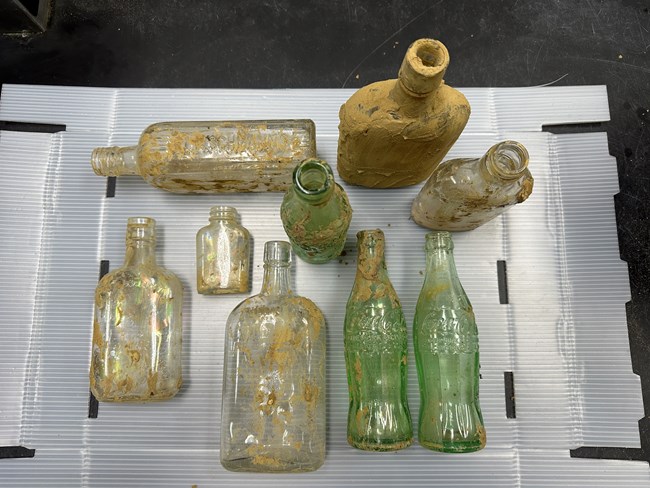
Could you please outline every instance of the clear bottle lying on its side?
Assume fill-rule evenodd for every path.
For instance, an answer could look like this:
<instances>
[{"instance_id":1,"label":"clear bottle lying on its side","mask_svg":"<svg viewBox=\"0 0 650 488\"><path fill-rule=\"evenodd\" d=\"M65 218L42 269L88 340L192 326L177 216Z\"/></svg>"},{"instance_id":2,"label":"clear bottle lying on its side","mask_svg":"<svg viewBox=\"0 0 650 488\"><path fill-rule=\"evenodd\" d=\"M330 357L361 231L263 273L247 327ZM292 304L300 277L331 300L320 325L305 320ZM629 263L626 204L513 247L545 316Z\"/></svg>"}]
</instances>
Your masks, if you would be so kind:
<instances>
[{"instance_id":1,"label":"clear bottle lying on its side","mask_svg":"<svg viewBox=\"0 0 650 488\"><path fill-rule=\"evenodd\" d=\"M92 153L91 161L94 172L101 176L139 175L152 186L176 193L204 193L285 191L289 189L293 170L300 161L316 155L315 128L312 120L298 120L179 122L166 122L153 124L144 130L137 146L96 148Z\"/></svg>"},{"instance_id":2,"label":"clear bottle lying on its side","mask_svg":"<svg viewBox=\"0 0 650 488\"><path fill-rule=\"evenodd\" d=\"M302 259L313 264L321 264L329 261L340 255L345 244L347 231L352 217L352 210L347 195L341 186L336 183L330 166L323 160L311 158L299 163L293 174L293 186L285 195L281 207L281 217L284 228L289 238L295 253Z\"/></svg>"},{"instance_id":3,"label":"clear bottle lying on its side","mask_svg":"<svg viewBox=\"0 0 650 488\"><path fill-rule=\"evenodd\" d=\"M407 399L407 328L399 299L389 279L384 258L384 234L380 229L358 232L358 265L355 281L346 308L344 331L345 356L350 399L347 431L349 444L356 448L373 451L392 451L408 447L412 442L412 424Z\"/></svg>"},{"instance_id":4,"label":"clear bottle lying on its side","mask_svg":"<svg viewBox=\"0 0 650 488\"><path fill-rule=\"evenodd\" d=\"M210 224L200 229L197 234L196 241L197 289L199 294L212 295L238 293L246 293L249 289L250 245L250 235L246 228L237 222L237 212L235 208L226 206L215 206L210 209Z\"/></svg>"},{"instance_id":5,"label":"clear bottle lying on its side","mask_svg":"<svg viewBox=\"0 0 650 488\"><path fill-rule=\"evenodd\" d=\"M90 376L91 391L100 402L114 402L162 400L173 397L179 390L182 383L182 367L181 360L183 288L179 279L172 273L155 263L155 220L145 217L128 218L126 238L126 254L123 266L105 275L96 288Z\"/></svg>"},{"instance_id":6,"label":"clear bottle lying on its side","mask_svg":"<svg viewBox=\"0 0 650 488\"><path fill-rule=\"evenodd\" d=\"M525 201L532 193L534 181L528 168L529 156L525 147L516 141L504 141L491 147L483 157L471 159L456 159L445 161L433 173L413 202L411 214L414 221L420 225L434 230L465 231L474 229L493 219L514 205Z\"/></svg>"},{"instance_id":7,"label":"clear bottle lying on its side","mask_svg":"<svg viewBox=\"0 0 650 488\"><path fill-rule=\"evenodd\" d=\"M291 247L287 241L269 241L264 246L264 278L260 294L244 300L231 313L226 324L225 350L222 393L221 462L226 469L233 471L278 472L299 472L317 470L324 463L326 435L325 387L326 333L324 316L315 304L306 298L295 295L290 288L290 269Z\"/></svg>"},{"instance_id":8,"label":"clear bottle lying on its side","mask_svg":"<svg viewBox=\"0 0 650 488\"><path fill-rule=\"evenodd\" d=\"M458 277L453 256L453 243L449 232L440 231L426 234L426 249L427 265L424 284L418 299L414 321L414 345L420 390L419 441L422 446L433 450L451 453L473 452L482 449L486 443L486 434L479 402L479 352L478 331L472 307Z\"/></svg>"}]
</instances>

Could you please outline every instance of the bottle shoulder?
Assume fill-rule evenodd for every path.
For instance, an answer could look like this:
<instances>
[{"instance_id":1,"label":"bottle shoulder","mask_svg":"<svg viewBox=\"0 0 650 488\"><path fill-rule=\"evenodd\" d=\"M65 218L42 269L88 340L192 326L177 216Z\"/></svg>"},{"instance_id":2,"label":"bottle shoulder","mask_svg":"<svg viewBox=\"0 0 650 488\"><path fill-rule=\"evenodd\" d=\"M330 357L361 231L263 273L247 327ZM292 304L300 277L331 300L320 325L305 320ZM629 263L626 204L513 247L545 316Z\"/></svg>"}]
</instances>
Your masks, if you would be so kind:
<instances>
[{"instance_id":1,"label":"bottle shoulder","mask_svg":"<svg viewBox=\"0 0 650 488\"><path fill-rule=\"evenodd\" d=\"M157 290L168 289L170 293L183 291L182 283L178 277L170 271L158 265L139 265L137 266L123 266L106 274L100 281L96 290L97 293L103 293L128 288L138 287L139 288L153 288Z\"/></svg>"},{"instance_id":2,"label":"bottle shoulder","mask_svg":"<svg viewBox=\"0 0 650 488\"><path fill-rule=\"evenodd\" d=\"M349 131L366 133L380 131L391 133L405 131L409 139L438 138L441 132L445 132L450 125L458 125L464 127L471 113L470 105L464 95L456 89L443 84L433 93L426 97L408 99L408 107L401 105L394 95L398 80L394 79L370 84L355 92L341 108L339 114L342 126ZM435 135L428 133L434 128Z\"/></svg>"}]
</instances>

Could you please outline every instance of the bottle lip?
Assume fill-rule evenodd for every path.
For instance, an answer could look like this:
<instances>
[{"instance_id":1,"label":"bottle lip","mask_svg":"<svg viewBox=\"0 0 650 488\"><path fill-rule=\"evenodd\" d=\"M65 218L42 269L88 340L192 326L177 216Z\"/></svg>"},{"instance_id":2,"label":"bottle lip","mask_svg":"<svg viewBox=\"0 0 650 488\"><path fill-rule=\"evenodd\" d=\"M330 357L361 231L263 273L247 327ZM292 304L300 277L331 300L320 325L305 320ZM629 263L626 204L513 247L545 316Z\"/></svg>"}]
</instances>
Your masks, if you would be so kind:
<instances>
[{"instance_id":1,"label":"bottle lip","mask_svg":"<svg viewBox=\"0 0 650 488\"><path fill-rule=\"evenodd\" d=\"M291 263L291 247L290 242L278 240L266 241L264 248L264 265L281 266L289 266Z\"/></svg>"},{"instance_id":2,"label":"bottle lip","mask_svg":"<svg viewBox=\"0 0 650 488\"><path fill-rule=\"evenodd\" d=\"M518 179L527 169L529 161L529 154L526 148L518 142L511 140L506 140L492 146L487 152L485 156L486 167L489 173L496 177L508 180Z\"/></svg>"},{"instance_id":3,"label":"bottle lip","mask_svg":"<svg viewBox=\"0 0 650 488\"><path fill-rule=\"evenodd\" d=\"M334 178L333 171L326 161L315 158L308 158L299 163L294 170L293 175L293 181L298 193L307 196L317 196L325 194L333 186ZM308 177L314 175L317 177L314 181L306 181Z\"/></svg>"},{"instance_id":4,"label":"bottle lip","mask_svg":"<svg viewBox=\"0 0 650 488\"><path fill-rule=\"evenodd\" d=\"M399 72L398 77L402 86L410 93L415 96L426 96L440 86L443 82L443 78L450 61L449 53L445 45L439 41L427 38L417 40L410 45L406 53Z\"/></svg>"},{"instance_id":5,"label":"bottle lip","mask_svg":"<svg viewBox=\"0 0 650 488\"><path fill-rule=\"evenodd\" d=\"M155 232L156 222L154 218L137 216L138 217L129 217L127 220L127 225L126 240L155 241Z\"/></svg>"},{"instance_id":6,"label":"bottle lip","mask_svg":"<svg viewBox=\"0 0 650 488\"><path fill-rule=\"evenodd\" d=\"M428 233L427 233L425 237L426 241L426 249L432 250L435 249L445 249L452 250L454 246L451 232L445 231L433 231Z\"/></svg>"},{"instance_id":7,"label":"bottle lip","mask_svg":"<svg viewBox=\"0 0 650 488\"><path fill-rule=\"evenodd\" d=\"M209 214L211 219L230 218L238 218L238 213L235 207L220 205L215 206L211 206Z\"/></svg>"}]
</instances>

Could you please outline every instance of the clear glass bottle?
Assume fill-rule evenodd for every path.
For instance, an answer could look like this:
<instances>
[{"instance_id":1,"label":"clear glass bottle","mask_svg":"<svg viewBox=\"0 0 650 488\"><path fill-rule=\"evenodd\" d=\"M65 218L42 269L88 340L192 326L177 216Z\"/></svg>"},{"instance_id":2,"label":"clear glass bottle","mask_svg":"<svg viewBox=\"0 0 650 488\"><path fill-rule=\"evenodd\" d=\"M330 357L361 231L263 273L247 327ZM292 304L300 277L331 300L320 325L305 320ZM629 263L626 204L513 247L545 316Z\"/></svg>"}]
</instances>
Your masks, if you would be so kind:
<instances>
[{"instance_id":1,"label":"clear glass bottle","mask_svg":"<svg viewBox=\"0 0 650 488\"><path fill-rule=\"evenodd\" d=\"M227 320L222 395L221 464L230 471L295 472L316 470L324 462L326 437L325 386L326 335L324 315L312 301L294 294L290 288L290 275L291 247L287 241L270 241L265 244L264 257L264 278L260 294L244 300L233 311Z\"/></svg>"},{"instance_id":2,"label":"clear glass bottle","mask_svg":"<svg viewBox=\"0 0 650 488\"><path fill-rule=\"evenodd\" d=\"M92 152L91 161L94 172L101 176L139 175L152 186L176 193L205 193L285 191L290 188L292 171L300 161L316 155L315 126L312 120L299 120L176 122L166 122L153 124L144 130L137 146L121 147L99 147Z\"/></svg>"},{"instance_id":3,"label":"clear glass bottle","mask_svg":"<svg viewBox=\"0 0 650 488\"><path fill-rule=\"evenodd\" d=\"M341 186L336 183L330 166L322 160L312 158L304 161L297 166L293 174L293 186L285 195L281 208L281 217L283 225L295 252L301 259L313 264L325 263L339 256L345 244L346 236L352 217L352 210L347 195Z\"/></svg>"},{"instance_id":4,"label":"clear glass bottle","mask_svg":"<svg viewBox=\"0 0 650 488\"><path fill-rule=\"evenodd\" d=\"M446 47L439 41L431 39L419 39L409 46L396 79L375 82L359 89L342 105L339 114L338 172L342 179L348 183L373 188L394 188L417 184L427 178L444 157L463 131L470 115L470 105L462 93L444 83L443 79L450 60Z\"/></svg>"},{"instance_id":5,"label":"clear glass bottle","mask_svg":"<svg viewBox=\"0 0 650 488\"><path fill-rule=\"evenodd\" d=\"M391 451L405 448L412 443L412 424L407 399L407 328L399 299L389 280L384 258L384 234L380 229L358 232L358 265L355 281L347 304L344 327L344 344L350 400L348 416L348 443L354 447L372 451Z\"/></svg>"},{"instance_id":6,"label":"clear glass bottle","mask_svg":"<svg viewBox=\"0 0 650 488\"><path fill-rule=\"evenodd\" d=\"M210 224L200 229L197 234L196 242L197 289L199 294L213 295L249 292L250 242L250 234L237 220L237 212L235 208L227 206L215 206L210 209Z\"/></svg>"},{"instance_id":7,"label":"clear glass bottle","mask_svg":"<svg viewBox=\"0 0 650 488\"><path fill-rule=\"evenodd\" d=\"M424 284L417 303L414 324L414 347L420 388L419 441L422 446L433 450L452 453L472 452L482 449L486 443L486 434L479 402L479 351L478 332L472 307L458 277L453 256L453 243L449 232L440 231L427 234L426 239L427 266Z\"/></svg>"},{"instance_id":8,"label":"clear glass bottle","mask_svg":"<svg viewBox=\"0 0 650 488\"><path fill-rule=\"evenodd\" d=\"M528 167L529 156L525 147L516 141L504 141L491 147L483 157L470 159L457 159L446 161L439 166L425 184L413 202L411 214L414 221L420 225L434 230L465 231L474 229L493 219L515 204L525 201L532 192L534 181Z\"/></svg>"},{"instance_id":9,"label":"clear glass bottle","mask_svg":"<svg viewBox=\"0 0 650 488\"><path fill-rule=\"evenodd\" d=\"M172 398L179 390L182 383L182 369L181 360L183 288L179 279L172 273L155 263L155 220L147 217L128 218L126 237L126 254L123 266L103 276L96 288L90 378L91 391L100 402L152 401Z\"/></svg>"}]
</instances>

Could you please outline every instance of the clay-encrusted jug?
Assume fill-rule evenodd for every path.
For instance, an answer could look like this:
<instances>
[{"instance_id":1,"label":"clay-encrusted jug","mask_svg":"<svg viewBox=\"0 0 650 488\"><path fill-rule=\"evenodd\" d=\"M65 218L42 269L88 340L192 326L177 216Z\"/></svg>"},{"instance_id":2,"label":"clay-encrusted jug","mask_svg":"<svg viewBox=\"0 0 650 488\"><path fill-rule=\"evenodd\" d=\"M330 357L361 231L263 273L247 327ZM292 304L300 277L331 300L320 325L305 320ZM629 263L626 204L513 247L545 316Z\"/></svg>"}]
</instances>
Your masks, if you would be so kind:
<instances>
[{"instance_id":1,"label":"clay-encrusted jug","mask_svg":"<svg viewBox=\"0 0 650 488\"><path fill-rule=\"evenodd\" d=\"M355 92L340 110L338 157L338 172L347 183L374 188L393 188L413 185L425 180L442 160L464 129L470 114L470 105L462 93L444 84L443 78L449 62L449 53L441 42L431 39L419 39L412 44L407 51L397 78L374 83L366 86Z\"/></svg>"}]
</instances>

